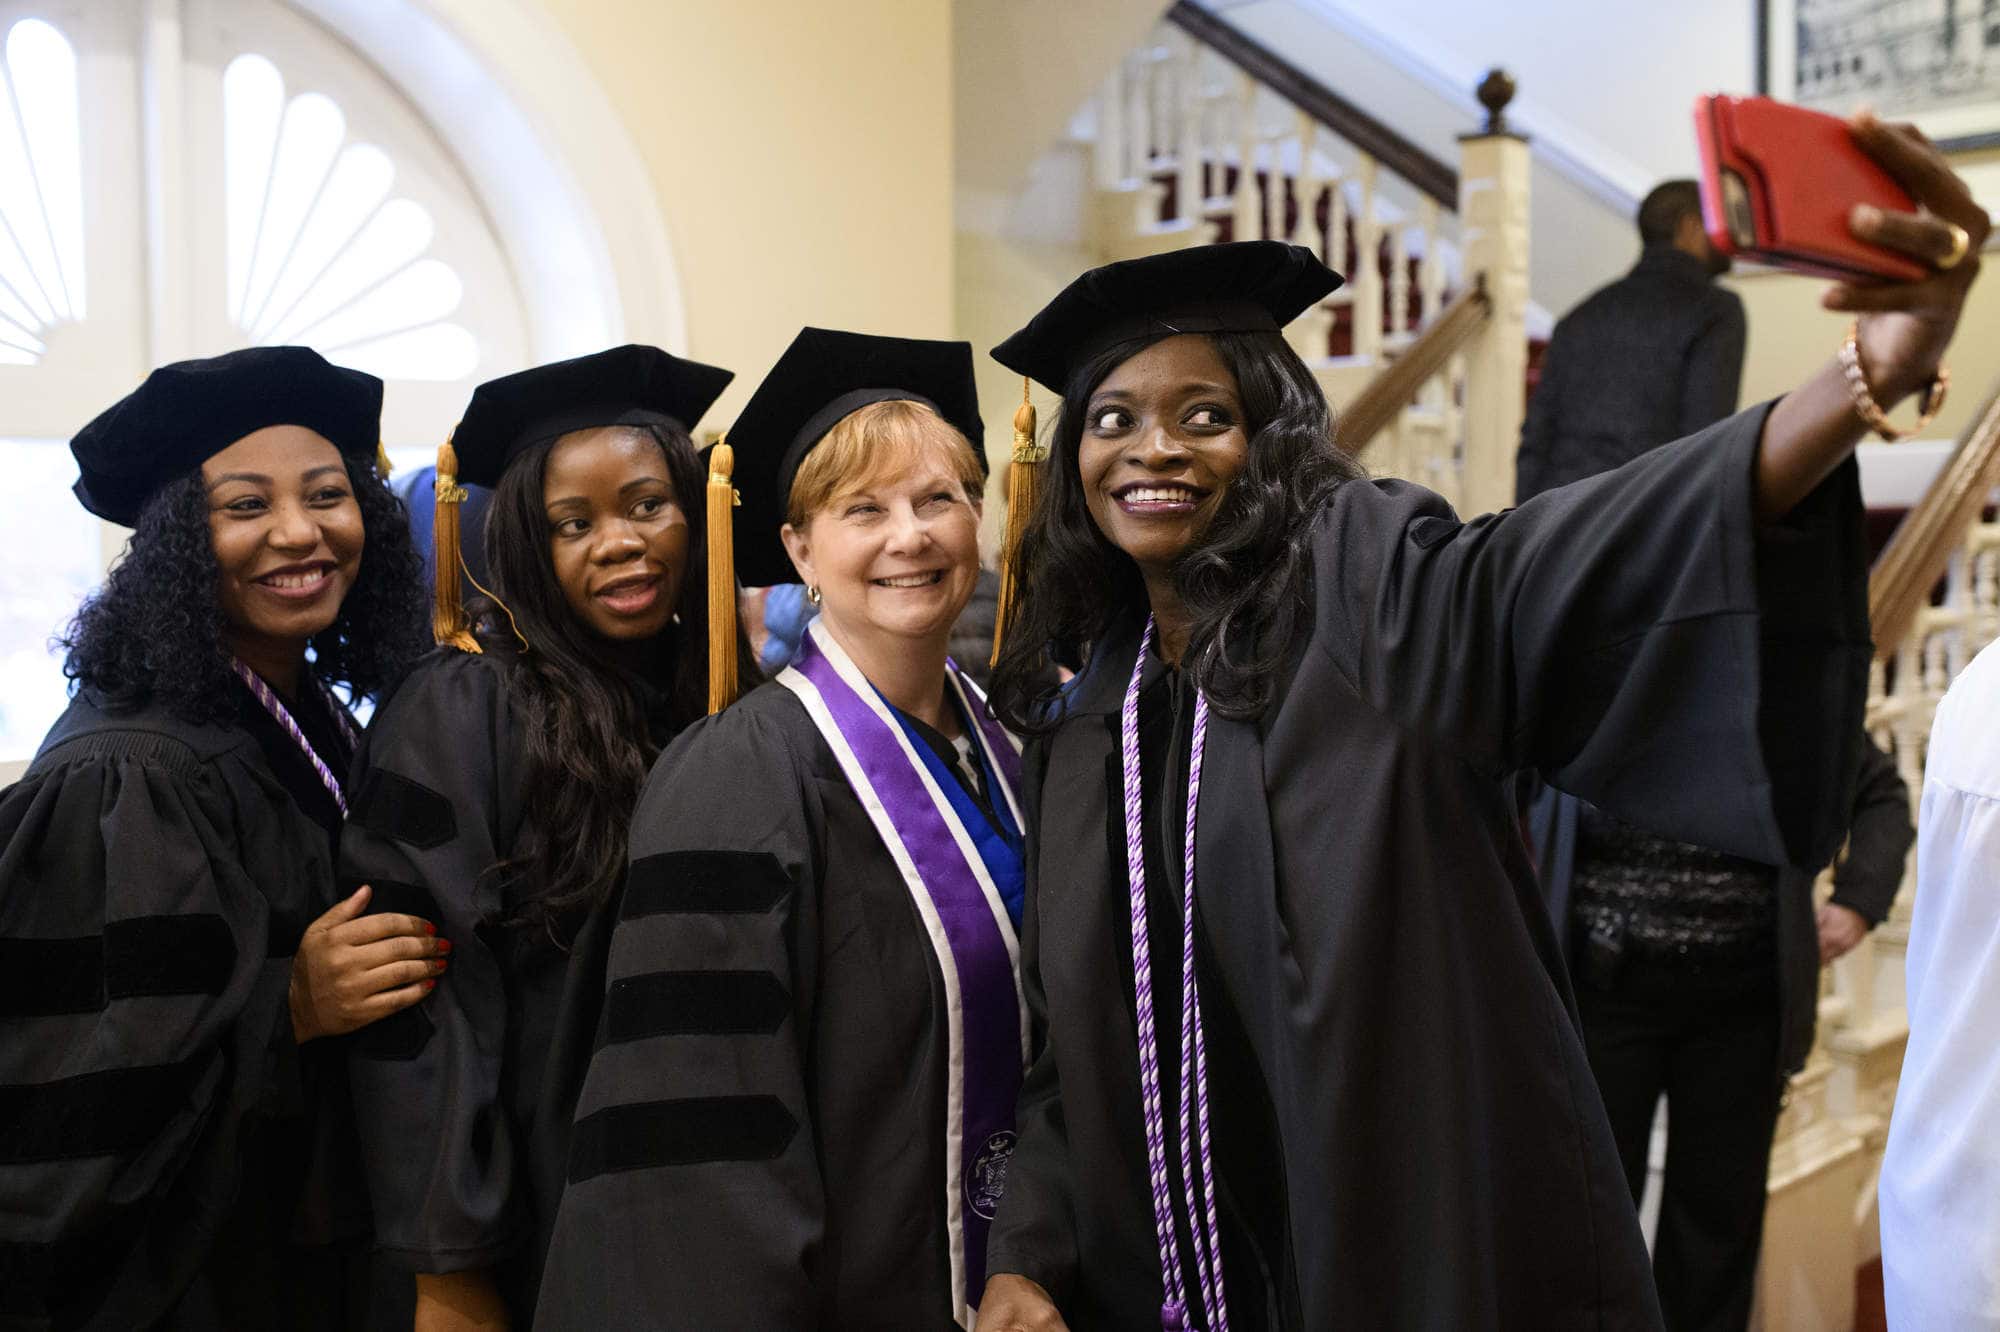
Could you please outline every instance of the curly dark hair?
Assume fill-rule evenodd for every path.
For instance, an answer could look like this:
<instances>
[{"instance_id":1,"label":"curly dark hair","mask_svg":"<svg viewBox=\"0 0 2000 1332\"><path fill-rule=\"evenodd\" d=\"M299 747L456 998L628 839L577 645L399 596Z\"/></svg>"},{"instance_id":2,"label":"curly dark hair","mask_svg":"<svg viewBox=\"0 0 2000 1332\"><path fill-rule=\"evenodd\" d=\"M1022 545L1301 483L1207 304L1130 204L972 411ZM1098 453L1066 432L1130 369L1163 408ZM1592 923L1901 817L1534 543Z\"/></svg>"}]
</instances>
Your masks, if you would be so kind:
<instances>
[{"instance_id":1,"label":"curly dark hair","mask_svg":"<svg viewBox=\"0 0 2000 1332\"><path fill-rule=\"evenodd\" d=\"M59 642L68 651L64 671L77 687L90 689L114 712L156 704L195 724L227 721L234 715L235 697L219 591L220 571L211 540L206 490L198 468L164 486L142 508L125 553L97 592L87 599ZM351 701L377 696L399 680L429 648L428 611L423 566L411 536L404 507L367 461L343 458L367 534L357 576L331 625L308 642L315 672L324 682L341 687Z\"/></svg>"},{"instance_id":2,"label":"curly dark hair","mask_svg":"<svg viewBox=\"0 0 2000 1332\"><path fill-rule=\"evenodd\" d=\"M1175 567L1176 583L1191 626L1185 657L1215 711L1239 719L1259 718L1271 702L1272 686L1311 600L1310 526L1337 486L1366 473L1334 443L1332 412L1315 376L1277 331L1206 334L1237 382L1249 442L1248 462L1230 486L1211 524ZM1018 731L1048 731L1058 718L1046 665L1051 645L1095 645L1119 619L1144 612L1148 597L1137 565L1105 537L1089 513L1079 471L1079 451L1091 396L1119 363L1175 333L1165 331L1139 345L1122 344L1081 365L1066 387L1034 511L1021 535L1013 586L1018 589L992 682L995 713Z\"/></svg>"},{"instance_id":3,"label":"curly dark hair","mask_svg":"<svg viewBox=\"0 0 2000 1332\"><path fill-rule=\"evenodd\" d=\"M522 817L510 855L495 867L507 888L508 924L541 928L560 944L589 909L606 899L623 877L630 819L657 748L652 741L643 686L666 698L667 721L675 731L706 714L708 617L705 475L687 433L662 426L644 426L662 450L674 496L689 520L691 561L685 570L675 619L648 650L640 673L619 662L571 610L554 572L544 498L545 469L557 439L535 444L511 461L496 487L485 518L484 549L502 611L487 602L480 606L482 636L498 645L518 633L527 644L506 673L508 692L525 723ZM737 651L740 690L746 691L763 680L739 624Z\"/></svg>"}]
</instances>

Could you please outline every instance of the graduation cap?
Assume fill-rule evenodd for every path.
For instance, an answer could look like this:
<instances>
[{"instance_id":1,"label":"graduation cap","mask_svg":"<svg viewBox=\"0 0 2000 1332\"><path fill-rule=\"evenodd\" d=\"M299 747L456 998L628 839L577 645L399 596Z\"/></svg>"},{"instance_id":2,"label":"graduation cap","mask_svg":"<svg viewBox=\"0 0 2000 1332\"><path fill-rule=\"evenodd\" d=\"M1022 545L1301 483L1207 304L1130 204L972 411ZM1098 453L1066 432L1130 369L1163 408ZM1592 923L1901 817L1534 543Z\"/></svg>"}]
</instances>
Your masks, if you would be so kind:
<instances>
[{"instance_id":1,"label":"graduation cap","mask_svg":"<svg viewBox=\"0 0 2000 1332\"><path fill-rule=\"evenodd\" d=\"M764 379L711 456L710 578L732 568L745 586L767 586L797 579L779 534L786 519L792 485L805 458L838 422L865 405L890 400L916 401L930 407L968 438L984 474L986 467L970 343L896 338L808 327L801 330ZM733 652L734 624L726 625L727 648L718 637L717 599L711 594L711 705L715 706L721 652ZM719 516L713 501L717 485L729 486L732 466L742 509L740 525L725 505Z\"/></svg>"},{"instance_id":2,"label":"graduation cap","mask_svg":"<svg viewBox=\"0 0 2000 1332\"><path fill-rule=\"evenodd\" d=\"M655 347L631 344L502 376L478 386L450 440L439 448L435 489L435 588L434 635L438 641L472 653L481 651L464 614L459 583L461 558L460 507L468 497L463 483L495 487L511 462L529 448L573 431L610 426L663 426L687 432L734 377L731 371L679 358Z\"/></svg>"},{"instance_id":3,"label":"graduation cap","mask_svg":"<svg viewBox=\"0 0 2000 1332\"><path fill-rule=\"evenodd\" d=\"M1305 248L1273 240L1206 245L1105 265L1085 272L1062 290L1022 328L992 350L994 360L1024 376L1022 406L1017 408L994 642L996 664L1016 588L1018 539L1032 509L1047 448L1037 443L1035 411L1028 398L1028 381L1036 381L1061 396L1078 370L1108 350L1173 334L1278 330L1343 284L1343 280Z\"/></svg>"},{"instance_id":4,"label":"graduation cap","mask_svg":"<svg viewBox=\"0 0 2000 1332\"><path fill-rule=\"evenodd\" d=\"M793 481L808 454L840 420L864 406L880 401L911 400L929 406L971 440L985 467L970 343L875 336L807 327L800 332L765 377L726 435L736 454L736 485L742 496L741 520L734 543L735 569L744 586L759 587L797 580L778 533L786 518Z\"/></svg>"},{"instance_id":5,"label":"graduation cap","mask_svg":"<svg viewBox=\"0 0 2000 1332\"><path fill-rule=\"evenodd\" d=\"M163 487L251 433L275 425L300 425L330 440L344 457L380 461L381 380L362 372L332 365L316 352L302 346L263 346L160 366L138 388L83 427L70 442L81 473L72 490L87 511L128 528L135 525L142 505Z\"/></svg>"},{"instance_id":6,"label":"graduation cap","mask_svg":"<svg viewBox=\"0 0 2000 1332\"><path fill-rule=\"evenodd\" d=\"M734 372L676 357L653 346L631 344L502 376L478 385L451 439L459 461L458 480L493 488L512 460L531 447L573 431L615 425L662 425L688 432L732 380Z\"/></svg>"},{"instance_id":7,"label":"graduation cap","mask_svg":"<svg viewBox=\"0 0 2000 1332\"><path fill-rule=\"evenodd\" d=\"M1021 329L992 350L993 359L1061 395L1074 372L1099 354L1125 343L1136 343L1165 334L1278 330L1343 284L1343 280L1305 248L1276 241L1249 241L1196 247L1094 268L1071 282Z\"/></svg>"}]
</instances>

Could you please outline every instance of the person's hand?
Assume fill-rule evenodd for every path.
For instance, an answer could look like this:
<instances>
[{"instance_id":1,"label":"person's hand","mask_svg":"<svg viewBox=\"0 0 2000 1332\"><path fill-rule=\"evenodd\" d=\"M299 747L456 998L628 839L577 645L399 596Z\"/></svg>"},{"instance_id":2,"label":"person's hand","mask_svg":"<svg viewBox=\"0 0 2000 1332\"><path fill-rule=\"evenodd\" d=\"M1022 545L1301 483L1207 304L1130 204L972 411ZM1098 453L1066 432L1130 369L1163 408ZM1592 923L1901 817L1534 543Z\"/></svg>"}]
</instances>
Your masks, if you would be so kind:
<instances>
[{"instance_id":1,"label":"person's hand","mask_svg":"<svg viewBox=\"0 0 2000 1332\"><path fill-rule=\"evenodd\" d=\"M975 1332L1067 1332L1067 1326L1046 1290L1034 1281L1017 1274L996 1274L988 1279L981 1299Z\"/></svg>"},{"instance_id":2,"label":"person's hand","mask_svg":"<svg viewBox=\"0 0 2000 1332\"><path fill-rule=\"evenodd\" d=\"M436 936L435 926L417 917L398 913L362 914L373 892L366 884L322 915L305 931L293 960L289 999L295 1041L348 1033L418 1002L436 986L436 976L444 971L451 943Z\"/></svg>"},{"instance_id":3,"label":"person's hand","mask_svg":"<svg viewBox=\"0 0 2000 1332\"><path fill-rule=\"evenodd\" d=\"M1980 267L1980 252L1992 228L1988 216L1930 140L1912 125L1884 123L1864 110L1850 120L1853 137L1920 205L1920 213L1893 213L1858 204L1849 216L1850 231L1859 240L1913 257L1929 267L1948 260L1956 246L1952 226L1963 228L1968 242L1961 259L1950 268L1937 269L1918 283L1838 284L1823 294L1824 307L1860 315L1858 342L1863 367L1875 398L1885 408L1925 386L1933 377L1956 328L1966 298Z\"/></svg>"},{"instance_id":4,"label":"person's hand","mask_svg":"<svg viewBox=\"0 0 2000 1332\"><path fill-rule=\"evenodd\" d=\"M1848 907L1829 901L1819 906L1816 920L1821 965L1825 966L1852 950L1868 934L1869 924L1859 913Z\"/></svg>"}]
</instances>

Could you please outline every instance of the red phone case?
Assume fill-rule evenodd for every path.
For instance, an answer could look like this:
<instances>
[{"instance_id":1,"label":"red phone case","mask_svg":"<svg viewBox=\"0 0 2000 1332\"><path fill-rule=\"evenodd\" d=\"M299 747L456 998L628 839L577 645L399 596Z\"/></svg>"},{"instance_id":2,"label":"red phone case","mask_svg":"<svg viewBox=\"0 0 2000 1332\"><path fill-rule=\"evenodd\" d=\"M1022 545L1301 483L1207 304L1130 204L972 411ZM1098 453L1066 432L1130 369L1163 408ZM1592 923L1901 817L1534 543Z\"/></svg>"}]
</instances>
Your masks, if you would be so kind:
<instances>
[{"instance_id":1,"label":"red phone case","mask_svg":"<svg viewBox=\"0 0 2000 1332\"><path fill-rule=\"evenodd\" d=\"M1713 95L1697 98L1693 115L1701 161L1700 184L1705 227L1713 243L1723 252L1795 271L1843 280L1920 281L1930 271L1912 258L1858 241L1850 232L1847 219L1854 204L1868 203L1890 212L1916 212L1916 204L1900 186L1855 143L1843 119L1762 97Z\"/></svg>"}]
</instances>

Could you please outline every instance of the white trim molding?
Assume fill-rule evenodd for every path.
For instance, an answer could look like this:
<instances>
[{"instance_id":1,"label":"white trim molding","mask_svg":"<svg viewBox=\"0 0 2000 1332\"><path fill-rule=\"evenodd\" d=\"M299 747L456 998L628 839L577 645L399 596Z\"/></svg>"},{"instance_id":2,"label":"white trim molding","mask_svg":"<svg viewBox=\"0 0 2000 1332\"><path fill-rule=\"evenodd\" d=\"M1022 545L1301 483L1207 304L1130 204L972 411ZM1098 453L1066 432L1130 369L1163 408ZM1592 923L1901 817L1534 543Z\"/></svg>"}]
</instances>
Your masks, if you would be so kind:
<instances>
[{"instance_id":1,"label":"white trim molding","mask_svg":"<svg viewBox=\"0 0 2000 1332\"><path fill-rule=\"evenodd\" d=\"M644 159L604 90L559 25L529 0L289 0L357 48L412 101L477 184L520 284L534 360L574 356L626 340L647 341L680 353L686 349L685 308L669 232Z\"/></svg>"}]
</instances>

